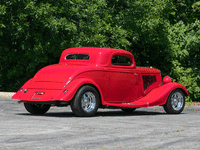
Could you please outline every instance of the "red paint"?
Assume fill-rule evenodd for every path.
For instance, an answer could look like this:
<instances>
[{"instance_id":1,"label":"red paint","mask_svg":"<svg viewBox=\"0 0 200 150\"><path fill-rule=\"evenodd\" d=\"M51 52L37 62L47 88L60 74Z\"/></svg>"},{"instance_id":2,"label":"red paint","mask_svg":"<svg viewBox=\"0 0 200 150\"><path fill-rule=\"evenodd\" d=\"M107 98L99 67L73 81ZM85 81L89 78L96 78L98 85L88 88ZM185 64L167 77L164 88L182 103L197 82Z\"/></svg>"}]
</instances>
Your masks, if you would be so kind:
<instances>
[{"instance_id":1,"label":"red paint","mask_svg":"<svg viewBox=\"0 0 200 150\"><path fill-rule=\"evenodd\" d=\"M163 79L163 84L166 84L172 82L170 77L169 76L165 76Z\"/></svg>"},{"instance_id":2,"label":"red paint","mask_svg":"<svg viewBox=\"0 0 200 150\"><path fill-rule=\"evenodd\" d=\"M48 102L55 101L70 101L74 96L79 88L85 84L89 84L95 87L99 92L101 97L102 105L114 106L119 107L145 107L161 105L165 104L168 97L171 91L177 88L182 89L188 95L187 89L182 85L171 81L170 77L166 76L163 80L163 85L162 83L161 74L158 69L142 67L136 67L135 61L133 55L129 52L124 50L104 48L92 48L83 47L79 48L74 48L66 49L61 55L60 59L59 64L51 65L43 68L37 72L35 76L24 84L20 90L11 98L26 101ZM121 56L125 56L131 59L132 63L130 66L126 66L116 65L112 64L112 59L114 55ZM65 57L69 54L86 54L90 55L90 60L66 60ZM24 92L26 88L27 92Z\"/></svg>"}]
</instances>

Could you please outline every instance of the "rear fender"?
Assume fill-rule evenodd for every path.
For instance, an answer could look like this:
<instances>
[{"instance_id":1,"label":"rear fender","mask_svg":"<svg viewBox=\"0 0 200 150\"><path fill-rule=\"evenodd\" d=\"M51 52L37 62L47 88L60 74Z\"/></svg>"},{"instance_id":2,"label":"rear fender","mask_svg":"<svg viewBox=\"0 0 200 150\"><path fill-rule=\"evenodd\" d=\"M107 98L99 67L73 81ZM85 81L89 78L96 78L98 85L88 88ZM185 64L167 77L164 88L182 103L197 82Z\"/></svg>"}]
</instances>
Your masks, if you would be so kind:
<instances>
[{"instance_id":1,"label":"rear fender","mask_svg":"<svg viewBox=\"0 0 200 150\"><path fill-rule=\"evenodd\" d=\"M140 101L148 102L148 106L164 105L167 101L167 99L170 93L175 89L181 89L185 95L185 96L189 95L189 94L186 88L181 84L175 82L171 82L166 84L165 84L155 89L154 89L146 95L146 96L139 100Z\"/></svg>"},{"instance_id":2,"label":"rear fender","mask_svg":"<svg viewBox=\"0 0 200 150\"><path fill-rule=\"evenodd\" d=\"M73 80L69 83L67 84L63 90L55 99L65 101L70 101L72 98L73 100L73 98L80 87L84 85L89 85L87 84L91 85L95 86L95 87L98 91L100 94L101 100L103 100L104 99L101 91L99 86L92 80L87 78L79 78L74 80Z\"/></svg>"},{"instance_id":3,"label":"rear fender","mask_svg":"<svg viewBox=\"0 0 200 150\"><path fill-rule=\"evenodd\" d=\"M32 78L28 80L16 93L16 95L15 93L12 97L12 99L17 99L23 94L25 89L27 89L28 85L32 82Z\"/></svg>"}]
</instances>

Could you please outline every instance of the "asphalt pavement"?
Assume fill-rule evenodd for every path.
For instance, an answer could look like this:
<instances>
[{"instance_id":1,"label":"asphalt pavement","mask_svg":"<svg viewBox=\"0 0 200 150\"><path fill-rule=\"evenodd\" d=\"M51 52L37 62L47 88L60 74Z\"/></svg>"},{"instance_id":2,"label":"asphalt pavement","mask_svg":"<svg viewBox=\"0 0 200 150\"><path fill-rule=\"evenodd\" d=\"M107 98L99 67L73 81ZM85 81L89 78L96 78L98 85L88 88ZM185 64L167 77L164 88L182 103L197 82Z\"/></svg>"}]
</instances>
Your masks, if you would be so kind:
<instances>
[{"instance_id":1,"label":"asphalt pavement","mask_svg":"<svg viewBox=\"0 0 200 150\"><path fill-rule=\"evenodd\" d=\"M186 107L181 115L170 115L165 113L162 107L141 108L130 114L127 114L118 109L99 109L97 115L94 117L75 117L69 106L67 107L52 107L46 114L38 116L30 115L24 108L23 103L18 104L17 101L10 98L0 97L0 149L24 149L22 150L31 149L56 149L61 150L65 149L70 150L97 150L104 149L113 150L120 149L118 150L150 149L155 150L155 149L178 150L182 149L185 150L200 150L200 107Z\"/></svg>"}]
</instances>

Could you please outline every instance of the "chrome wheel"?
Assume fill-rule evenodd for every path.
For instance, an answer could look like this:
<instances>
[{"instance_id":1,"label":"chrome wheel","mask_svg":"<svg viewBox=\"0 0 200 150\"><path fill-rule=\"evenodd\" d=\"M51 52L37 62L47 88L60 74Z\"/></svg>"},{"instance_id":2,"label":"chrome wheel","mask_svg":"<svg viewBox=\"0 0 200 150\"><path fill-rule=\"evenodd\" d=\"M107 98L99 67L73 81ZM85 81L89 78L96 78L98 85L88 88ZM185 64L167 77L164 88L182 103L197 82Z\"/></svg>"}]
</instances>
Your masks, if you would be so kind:
<instances>
[{"instance_id":1,"label":"chrome wheel","mask_svg":"<svg viewBox=\"0 0 200 150\"><path fill-rule=\"evenodd\" d=\"M183 95L181 93L177 92L175 92L171 97L171 104L173 108L173 109L178 111L182 109L183 105Z\"/></svg>"},{"instance_id":2,"label":"chrome wheel","mask_svg":"<svg viewBox=\"0 0 200 150\"><path fill-rule=\"evenodd\" d=\"M185 104L185 94L181 91L183 90L178 89L174 89L169 95L167 101L163 106L165 110L168 114L179 114L183 111Z\"/></svg>"},{"instance_id":3,"label":"chrome wheel","mask_svg":"<svg viewBox=\"0 0 200 150\"><path fill-rule=\"evenodd\" d=\"M100 105L100 97L98 91L93 87L89 85L84 85L86 86L81 87L76 94L74 98L70 101L70 105L73 112L76 116L80 116L84 117L95 116L96 113Z\"/></svg>"},{"instance_id":4,"label":"chrome wheel","mask_svg":"<svg viewBox=\"0 0 200 150\"><path fill-rule=\"evenodd\" d=\"M84 111L89 112L93 111L95 109L96 105L96 99L95 95L91 92L87 92L82 96L81 101L81 106Z\"/></svg>"}]
</instances>

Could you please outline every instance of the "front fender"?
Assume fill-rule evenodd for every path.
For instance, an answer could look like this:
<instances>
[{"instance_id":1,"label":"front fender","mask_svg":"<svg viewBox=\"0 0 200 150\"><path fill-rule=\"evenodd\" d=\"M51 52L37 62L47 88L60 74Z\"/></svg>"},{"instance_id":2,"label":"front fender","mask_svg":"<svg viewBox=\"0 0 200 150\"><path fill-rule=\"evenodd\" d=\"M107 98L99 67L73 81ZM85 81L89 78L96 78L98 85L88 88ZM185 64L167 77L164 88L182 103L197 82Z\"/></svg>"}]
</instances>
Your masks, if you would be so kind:
<instances>
[{"instance_id":1,"label":"front fender","mask_svg":"<svg viewBox=\"0 0 200 150\"><path fill-rule=\"evenodd\" d=\"M144 101L148 102L148 106L164 105L167 101L167 99L170 93L175 89L181 89L184 93L185 95L189 95L188 91L187 90L182 84L174 82L170 82L170 83L165 84L155 89L154 89L146 95L146 96L139 100L140 101Z\"/></svg>"},{"instance_id":2,"label":"front fender","mask_svg":"<svg viewBox=\"0 0 200 150\"><path fill-rule=\"evenodd\" d=\"M78 78L74 80L73 80L69 83L67 84L63 90L64 91L60 93L55 99L65 101L70 101L72 98L73 100L73 98L80 87L87 84L90 84L96 87L100 94L101 100L103 100L104 99L100 88L97 83L92 80L87 78Z\"/></svg>"}]
</instances>

